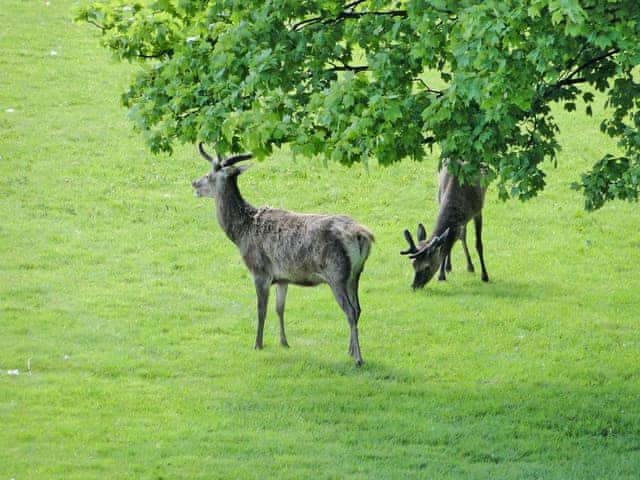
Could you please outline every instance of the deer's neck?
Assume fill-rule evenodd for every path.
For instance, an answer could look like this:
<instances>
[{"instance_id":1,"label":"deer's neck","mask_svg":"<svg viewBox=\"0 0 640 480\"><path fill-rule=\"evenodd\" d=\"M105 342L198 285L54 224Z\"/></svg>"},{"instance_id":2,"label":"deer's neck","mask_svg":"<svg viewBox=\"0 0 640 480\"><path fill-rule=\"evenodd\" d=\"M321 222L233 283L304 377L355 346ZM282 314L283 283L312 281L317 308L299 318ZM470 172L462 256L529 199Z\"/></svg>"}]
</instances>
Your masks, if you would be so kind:
<instances>
[{"instance_id":1,"label":"deer's neck","mask_svg":"<svg viewBox=\"0 0 640 480\"><path fill-rule=\"evenodd\" d=\"M441 208L436 221L432 236L441 235L449 228L452 232L456 232L468 222L468 219L463 212L455 208Z\"/></svg>"},{"instance_id":2,"label":"deer's neck","mask_svg":"<svg viewBox=\"0 0 640 480\"><path fill-rule=\"evenodd\" d=\"M237 176L228 180L216 194L216 210L218 222L230 240L238 245L245 232L249 229L252 222L252 217L256 214L256 209L244 200L237 186Z\"/></svg>"}]
</instances>

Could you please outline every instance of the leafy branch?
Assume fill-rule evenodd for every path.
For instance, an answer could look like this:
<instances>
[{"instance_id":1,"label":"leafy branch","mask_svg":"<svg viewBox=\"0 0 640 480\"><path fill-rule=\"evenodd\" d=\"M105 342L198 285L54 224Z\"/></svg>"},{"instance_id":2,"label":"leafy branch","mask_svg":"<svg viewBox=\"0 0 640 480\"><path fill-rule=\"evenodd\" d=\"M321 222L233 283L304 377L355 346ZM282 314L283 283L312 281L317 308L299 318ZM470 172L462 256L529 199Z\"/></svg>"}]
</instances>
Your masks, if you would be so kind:
<instances>
[{"instance_id":1,"label":"leafy branch","mask_svg":"<svg viewBox=\"0 0 640 480\"><path fill-rule=\"evenodd\" d=\"M361 11L357 12L353 11L353 8L365 0L354 2L346 6L344 10L338 14L332 17L319 16L301 21L291 26L291 31L295 32L316 24L325 24L325 25L338 23L342 20L349 19L359 19L368 16L387 16L407 18L409 13L405 10L373 11Z\"/></svg>"},{"instance_id":2,"label":"leafy branch","mask_svg":"<svg viewBox=\"0 0 640 480\"><path fill-rule=\"evenodd\" d=\"M565 86L588 82L588 79L581 77L575 77L580 73L594 66L600 62L609 58L617 54L621 51L619 48L614 48L605 53L590 59L570 72L565 77L554 84L551 88L559 89Z\"/></svg>"}]
</instances>

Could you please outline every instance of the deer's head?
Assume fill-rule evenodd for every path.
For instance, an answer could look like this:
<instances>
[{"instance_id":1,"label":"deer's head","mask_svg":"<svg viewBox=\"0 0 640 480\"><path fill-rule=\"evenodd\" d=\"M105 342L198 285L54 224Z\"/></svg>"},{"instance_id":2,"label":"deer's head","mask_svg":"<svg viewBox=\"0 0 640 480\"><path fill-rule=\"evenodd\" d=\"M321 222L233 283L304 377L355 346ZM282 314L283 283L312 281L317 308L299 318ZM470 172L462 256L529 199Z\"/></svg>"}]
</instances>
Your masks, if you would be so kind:
<instances>
[{"instance_id":1,"label":"deer's head","mask_svg":"<svg viewBox=\"0 0 640 480\"><path fill-rule=\"evenodd\" d=\"M250 165L238 166L240 167L233 166L238 162L252 158L252 154L246 153L230 157L223 160L217 153L215 159L204 150L202 143L199 143L198 148L201 155L204 158L211 164L211 171L199 179L191 182L197 196L204 197L215 197L217 191L219 191L223 183L229 179L236 177L247 169Z\"/></svg>"},{"instance_id":2,"label":"deer's head","mask_svg":"<svg viewBox=\"0 0 640 480\"><path fill-rule=\"evenodd\" d=\"M427 242L425 227L420 223L417 230L418 247L417 247L408 229L403 231L406 240L409 245L409 249L399 252L403 255L407 255L412 261L412 265L415 272L415 276L412 285L412 289L422 288L431 280L440 267L443 258L442 249L450 233L449 227L440 236L435 235Z\"/></svg>"}]
</instances>

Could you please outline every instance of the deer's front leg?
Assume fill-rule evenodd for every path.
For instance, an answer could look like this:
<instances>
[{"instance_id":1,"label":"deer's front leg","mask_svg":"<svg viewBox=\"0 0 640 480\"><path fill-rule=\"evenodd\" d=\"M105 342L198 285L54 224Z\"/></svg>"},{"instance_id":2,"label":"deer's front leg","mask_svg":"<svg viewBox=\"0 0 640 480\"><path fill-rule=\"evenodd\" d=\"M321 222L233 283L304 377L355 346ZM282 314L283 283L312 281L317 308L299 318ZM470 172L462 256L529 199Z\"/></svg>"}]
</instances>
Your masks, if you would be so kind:
<instances>
[{"instance_id":1,"label":"deer's front leg","mask_svg":"<svg viewBox=\"0 0 640 480\"><path fill-rule=\"evenodd\" d=\"M442 248L442 258L440 266L440 271L438 279L440 281L446 281L446 266L447 260L450 256L452 247L456 239L455 234L449 233Z\"/></svg>"},{"instance_id":2,"label":"deer's front leg","mask_svg":"<svg viewBox=\"0 0 640 480\"><path fill-rule=\"evenodd\" d=\"M466 240L466 226L464 226L461 230L460 238L467 263L467 271L472 273L475 271L469 252Z\"/></svg>"},{"instance_id":3,"label":"deer's front leg","mask_svg":"<svg viewBox=\"0 0 640 480\"><path fill-rule=\"evenodd\" d=\"M257 298L257 311L258 319L256 339L254 349L263 349L263 339L264 325L266 314L269 294L270 282L266 279L258 277L254 277L254 282Z\"/></svg>"},{"instance_id":4,"label":"deer's front leg","mask_svg":"<svg viewBox=\"0 0 640 480\"><path fill-rule=\"evenodd\" d=\"M448 257L448 255L446 255L442 260L439 271L438 281L445 281L446 279L446 261Z\"/></svg>"}]
</instances>

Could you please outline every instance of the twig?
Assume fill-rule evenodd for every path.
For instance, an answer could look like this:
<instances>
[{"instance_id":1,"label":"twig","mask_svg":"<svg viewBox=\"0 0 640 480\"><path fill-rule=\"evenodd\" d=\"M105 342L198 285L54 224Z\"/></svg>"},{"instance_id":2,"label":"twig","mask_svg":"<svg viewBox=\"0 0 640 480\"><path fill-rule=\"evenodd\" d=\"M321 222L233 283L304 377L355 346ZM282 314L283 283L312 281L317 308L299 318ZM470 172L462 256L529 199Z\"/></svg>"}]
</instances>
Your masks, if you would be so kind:
<instances>
[{"instance_id":1,"label":"twig","mask_svg":"<svg viewBox=\"0 0 640 480\"><path fill-rule=\"evenodd\" d=\"M420 78L415 78L414 81L417 82L421 83L424 87L426 92L431 93L439 97L443 95L443 92L440 90L436 90L431 88Z\"/></svg>"}]
</instances>

